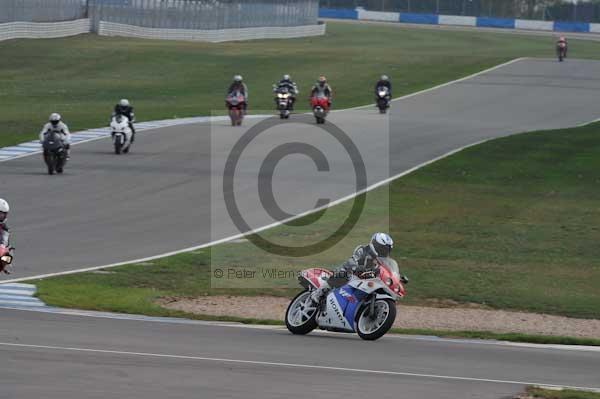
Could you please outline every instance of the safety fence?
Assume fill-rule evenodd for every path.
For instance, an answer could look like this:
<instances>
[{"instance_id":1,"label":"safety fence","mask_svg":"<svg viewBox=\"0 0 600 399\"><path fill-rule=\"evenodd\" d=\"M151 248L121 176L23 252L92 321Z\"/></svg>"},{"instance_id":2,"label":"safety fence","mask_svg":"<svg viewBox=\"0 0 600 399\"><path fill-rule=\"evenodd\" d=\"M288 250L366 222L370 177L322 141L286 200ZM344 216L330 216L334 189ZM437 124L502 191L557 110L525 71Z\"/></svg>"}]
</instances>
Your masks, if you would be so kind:
<instances>
[{"instance_id":1,"label":"safety fence","mask_svg":"<svg viewBox=\"0 0 600 399\"><path fill-rule=\"evenodd\" d=\"M94 26L98 28L101 21L151 28L174 29L196 29L200 30L217 29L237 29L241 28L282 26L283 27L313 25L317 25L319 0L141 0L89 0L88 7L90 17L94 22Z\"/></svg>"},{"instance_id":2,"label":"safety fence","mask_svg":"<svg viewBox=\"0 0 600 399\"><path fill-rule=\"evenodd\" d=\"M0 0L0 24L11 22L54 22L69 21L87 18L87 4L86 0Z\"/></svg>"},{"instance_id":3,"label":"safety fence","mask_svg":"<svg viewBox=\"0 0 600 399\"><path fill-rule=\"evenodd\" d=\"M24 22L15 22L0 24L0 41L12 39L23 38L33 39L38 38L56 38L76 35L90 32L90 19L80 19L72 21L46 23Z\"/></svg>"},{"instance_id":4,"label":"safety fence","mask_svg":"<svg viewBox=\"0 0 600 399\"><path fill-rule=\"evenodd\" d=\"M100 21L98 33L104 36L122 36L151 39L174 40L199 41L216 43L218 42L261 39L281 39L316 36L325 34L326 24L285 27L262 27L233 29L209 30L187 29L172 29L150 28Z\"/></svg>"},{"instance_id":5,"label":"safety fence","mask_svg":"<svg viewBox=\"0 0 600 399\"><path fill-rule=\"evenodd\" d=\"M323 8L319 9L319 17L325 18L381 21L420 24L483 27L548 31L590 33L600 33L600 24L581 22L549 21L504 18L449 15L430 14L422 13L390 12L370 11L359 7L355 9Z\"/></svg>"}]
</instances>

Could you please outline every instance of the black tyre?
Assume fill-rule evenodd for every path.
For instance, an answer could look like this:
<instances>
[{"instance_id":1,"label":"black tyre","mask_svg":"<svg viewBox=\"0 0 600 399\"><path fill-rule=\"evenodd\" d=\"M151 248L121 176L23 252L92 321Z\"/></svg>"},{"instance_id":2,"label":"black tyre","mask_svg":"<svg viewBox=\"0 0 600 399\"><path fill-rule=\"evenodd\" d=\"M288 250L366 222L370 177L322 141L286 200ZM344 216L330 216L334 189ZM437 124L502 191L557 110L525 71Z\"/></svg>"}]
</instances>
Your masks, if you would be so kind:
<instances>
[{"instance_id":1,"label":"black tyre","mask_svg":"<svg viewBox=\"0 0 600 399\"><path fill-rule=\"evenodd\" d=\"M378 299L375 303L375 318L365 314L369 310L369 306L364 306L359 312L356 320L357 332L360 337L365 340L376 340L386 334L392 326L396 317L396 307L395 302L389 299Z\"/></svg>"},{"instance_id":2,"label":"black tyre","mask_svg":"<svg viewBox=\"0 0 600 399\"><path fill-rule=\"evenodd\" d=\"M121 154L122 148L122 142L118 139L117 139L114 144L115 152L117 155Z\"/></svg>"},{"instance_id":3,"label":"black tyre","mask_svg":"<svg viewBox=\"0 0 600 399\"><path fill-rule=\"evenodd\" d=\"M48 155L44 155L44 159L47 166L47 171L49 175L53 175L55 170L55 161L56 163L54 156L51 154L46 154Z\"/></svg>"},{"instance_id":4,"label":"black tyre","mask_svg":"<svg viewBox=\"0 0 600 399\"><path fill-rule=\"evenodd\" d=\"M130 146L126 147L124 150L123 148L123 153L128 154L130 151Z\"/></svg>"},{"instance_id":5,"label":"black tyre","mask_svg":"<svg viewBox=\"0 0 600 399\"><path fill-rule=\"evenodd\" d=\"M300 335L304 335L314 330L317 326L316 317L318 313L317 305L310 299L311 291L306 290L299 293L290 303L286 311L285 318L286 328L293 334Z\"/></svg>"}]
</instances>

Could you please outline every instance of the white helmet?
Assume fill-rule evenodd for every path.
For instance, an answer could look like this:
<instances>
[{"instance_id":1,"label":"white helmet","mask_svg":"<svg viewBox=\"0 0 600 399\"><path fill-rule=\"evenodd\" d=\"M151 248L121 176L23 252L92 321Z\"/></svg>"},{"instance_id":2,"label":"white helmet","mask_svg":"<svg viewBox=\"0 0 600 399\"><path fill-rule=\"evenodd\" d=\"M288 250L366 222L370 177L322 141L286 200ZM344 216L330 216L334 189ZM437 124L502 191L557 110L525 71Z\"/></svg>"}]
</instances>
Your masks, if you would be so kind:
<instances>
[{"instance_id":1,"label":"white helmet","mask_svg":"<svg viewBox=\"0 0 600 399\"><path fill-rule=\"evenodd\" d=\"M390 78L386 75L381 75L381 76L380 80L384 81L388 81L389 79Z\"/></svg>"},{"instance_id":2,"label":"white helmet","mask_svg":"<svg viewBox=\"0 0 600 399\"><path fill-rule=\"evenodd\" d=\"M61 120L61 115L57 113L52 113L49 117L49 121L54 125L58 124Z\"/></svg>"},{"instance_id":3,"label":"white helmet","mask_svg":"<svg viewBox=\"0 0 600 399\"><path fill-rule=\"evenodd\" d=\"M371 239L370 246L373 251L377 254L377 256L383 257L387 257L391 252L393 248L393 240L388 234L379 232L373 235Z\"/></svg>"},{"instance_id":4,"label":"white helmet","mask_svg":"<svg viewBox=\"0 0 600 399\"><path fill-rule=\"evenodd\" d=\"M233 78L234 81L237 82L241 82L243 81L243 77L240 75L235 75Z\"/></svg>"},{"instance_id":5,"label":"white helmet","mask_svg":"<svg viewBox=\"0 0 600 399\"><path fill-rule=\"evenodd\" d=\"M0 198L0 222L4 222L6 219L8 215L10 208L8 202L5 200Z\"/></svg>"},{"instance_id":6,"label":"white helmet","mask_svg":"<svg viewBox=\"0 0 600 399\"><path fill-rule=\"evenodd\" d=\"M291 78L289 74L284 74L283 77L282 81L283 80L291 80Z\"/></svg>"},{"instance_id":7,"label":"white helmet","mask_svg":"<svg viewBox=\"0 0 600 399\"><path fill-rule=\"evenodd\" d=\"M119 105L123 107L128 107L130 104L128 100L126 99L122 99L119 101Z\"/></svg>"}]
</instances>

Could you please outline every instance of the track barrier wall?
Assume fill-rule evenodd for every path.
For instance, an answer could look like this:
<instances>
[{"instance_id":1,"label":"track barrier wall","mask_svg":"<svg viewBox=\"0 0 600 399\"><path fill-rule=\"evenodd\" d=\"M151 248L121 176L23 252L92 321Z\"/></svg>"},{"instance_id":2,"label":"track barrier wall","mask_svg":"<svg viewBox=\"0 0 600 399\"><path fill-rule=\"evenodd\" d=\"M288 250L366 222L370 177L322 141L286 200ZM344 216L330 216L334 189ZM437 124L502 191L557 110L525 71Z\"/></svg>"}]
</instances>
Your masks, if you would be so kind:
<instances>
[{"instance_id":1,"label":"track barrier wall","mask_svg":"<svg viewBox=\"0 0 600 399\"><path fill-rule=\"evenodd\" d=\"M325 8L320 8L319 13L320 18L364 20L418 24L439 25L470 26L511 29L587 33L600 33L600 24L581 22L571 22L513 19L507 18L480 17L449 15L426 14L397 12L370 11L359 7L355 9Z\"/></svg>"}]
</instances>

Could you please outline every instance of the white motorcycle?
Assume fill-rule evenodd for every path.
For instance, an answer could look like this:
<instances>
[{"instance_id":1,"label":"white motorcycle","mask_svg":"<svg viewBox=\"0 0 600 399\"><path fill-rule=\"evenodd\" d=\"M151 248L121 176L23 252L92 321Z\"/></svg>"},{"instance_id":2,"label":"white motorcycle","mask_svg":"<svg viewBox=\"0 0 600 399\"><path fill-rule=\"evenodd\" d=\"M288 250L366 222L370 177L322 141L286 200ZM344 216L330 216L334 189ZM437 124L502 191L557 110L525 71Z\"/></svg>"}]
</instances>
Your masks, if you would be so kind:
<instances>
[{"instance_id":1,"label":"white motorcycle","mask_svg":"<svg viewBox=\"0 0 600 399\"><path fill-rule=\"evenodd\" d=\"M128 153L130 150L132 134L132 131L129 124L129 120L126 116L118 114L113 117L110 124L111 134L115 152L115 154Z\"/></svg>"},{"instance_id":2,"label":"white motorcycle","mask_svg":"<svg viewBox=\"0 0 600 399\"><path fill-rule=\"evenodd\" d=\"M354 277L345 285L339 288L332 289L324 299L317 305L311 298L312 292L320 287L323 282L332 276L332 272L324 269L316 268L304 270L299 277L300 283L305 289L294 298L287 309L285 319L288 330L294 334L306 334L318 327L324 330L352 333L356 332L363 340L375 340L386 334L393 325L396 315L396 301L403 297L405 293L404 286L408 281L405 277L401 276L396 261L390 258L377 258L372 272L364 273L360 278Z\"/></svg>"}]
</instances>

